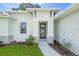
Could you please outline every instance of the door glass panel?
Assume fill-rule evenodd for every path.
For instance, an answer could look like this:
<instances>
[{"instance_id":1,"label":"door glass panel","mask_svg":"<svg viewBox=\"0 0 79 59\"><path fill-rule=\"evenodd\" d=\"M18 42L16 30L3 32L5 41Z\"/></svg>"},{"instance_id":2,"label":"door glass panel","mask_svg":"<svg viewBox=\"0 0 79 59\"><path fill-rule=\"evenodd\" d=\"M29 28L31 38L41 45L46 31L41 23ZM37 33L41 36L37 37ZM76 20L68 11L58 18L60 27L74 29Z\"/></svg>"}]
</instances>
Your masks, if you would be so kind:
<instances>
[{"instance_id":1,"label":"door glass panel","mask_svg":"<svg viewBox=\"0 0 79 59\"><path fill-rule=\"evenodd\" d=\"M46 24L45 23L41 23L40 26L40 38L45 38L46 36Z\"/></svg>"}]
</instances>

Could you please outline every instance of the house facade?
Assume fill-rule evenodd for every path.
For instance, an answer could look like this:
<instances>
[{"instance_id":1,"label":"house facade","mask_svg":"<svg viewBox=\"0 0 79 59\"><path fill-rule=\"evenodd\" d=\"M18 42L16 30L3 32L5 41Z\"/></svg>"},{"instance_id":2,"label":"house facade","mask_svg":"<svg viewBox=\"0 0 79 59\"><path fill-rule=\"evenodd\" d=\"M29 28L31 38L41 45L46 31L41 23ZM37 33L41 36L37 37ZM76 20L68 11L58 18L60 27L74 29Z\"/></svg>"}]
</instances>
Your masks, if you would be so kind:
<instances>
[{"instance_id":1,"label":"house facade","mask_svg":"<svg viewBox=\"0 0 79 59\"><path fill-rule=\"evenodd\" d=\"M29 36L29 35L33 35L35 38L35 43L37 43L41 40L45 40L49 43L53 43L54 33L53 29L54 19L54 13L55 13L59 10L57 9L51 9L37 8L27 8L27 10L25 11L6 11L6 14L4 11L2 16L2 13L0 16L0 29L1 27L0 32L0 41L2 41L4 43L10 43L14 41L19 42L24 42L26 38L30 37Z\"/></svg>"},{"instance_id":2,"label":"house facade","mask_svg":"<svg viewBox=\"0 0 79 59\"><path fill-rule=\"evenodd\" d=\"M55 22L54 25L55 23L54 28L55 32L54 30L55 34L54 32L55 37L55 40L62 44L63 46L64 43L63 42L64 40L68 42L69 44L70 42L70 47L68 49L73 52L77 55L79 55L79 4L72 4L72 5L68 7L68 8L63 11L59 12L54 18Z\"/></svg>"},{"instance_id":3,"label":"house facade","mask_svg":"<svg viewBox=\"0 0 79 59\"><path fill-rule=\"evenodd\" d=\"M63 42L65 41L69 43L70 43L70 47L68 49L73 52L77 55L79 55L79 4L72 4L72 5L68 7L68 8L63 11L59 11L59 9L54 9L38 8L27 8L26 11L6 11L6 14L5 12L1 13L0 14L0 41L2 41L4 43L10 43L14 41L19 42L24 42L27 37L28 39L29 35L33 35L35 37L35 41L33 42L38 43L39 43L40 40L44 40L48 42L49 43L54 43L54 40L58 41L59 43L63 45L64 44Z\"/></svg>"}]
</instances>

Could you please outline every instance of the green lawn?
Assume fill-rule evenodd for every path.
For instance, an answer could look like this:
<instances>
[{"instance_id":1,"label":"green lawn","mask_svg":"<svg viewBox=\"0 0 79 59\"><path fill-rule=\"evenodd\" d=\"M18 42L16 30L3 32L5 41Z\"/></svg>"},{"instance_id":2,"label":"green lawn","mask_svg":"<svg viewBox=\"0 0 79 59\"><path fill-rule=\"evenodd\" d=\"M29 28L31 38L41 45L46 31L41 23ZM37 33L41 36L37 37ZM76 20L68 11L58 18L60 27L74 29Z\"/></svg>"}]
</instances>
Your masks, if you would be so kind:
<instances>
[{"instance_id":1,"label":"green lawn","mask_svg":"<svg viewBox=\"0 0 79 59\"><path fill-rule=\"evenodd\" d=\"M0 56L43 56L43 55L38 46L38 45L29 46L27 45L8 45L10 46L0 47Z\"/></svg>"}]
</instances>

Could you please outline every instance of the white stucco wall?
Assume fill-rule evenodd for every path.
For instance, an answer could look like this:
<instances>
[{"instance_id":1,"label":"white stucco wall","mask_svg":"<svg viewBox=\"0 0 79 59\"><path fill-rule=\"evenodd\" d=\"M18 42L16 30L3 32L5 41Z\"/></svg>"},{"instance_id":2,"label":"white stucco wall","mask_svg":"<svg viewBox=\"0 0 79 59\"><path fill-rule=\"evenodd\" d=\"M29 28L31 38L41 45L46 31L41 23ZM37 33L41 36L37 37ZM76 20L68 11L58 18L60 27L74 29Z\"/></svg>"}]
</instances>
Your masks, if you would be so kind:
<instances>
[{"instance_id":1,"label":"white stucco wall","mask_svg":"<svg viewBox=\"0 0 79 59\"><path fill-rule=\"evenodd\" d=\"M13 32L12 30L13 34L13 39L17 41L17 42L21 41L25 41L25 37L26 39L31 33L32 35L32 26L33 28L32 23L32 18L30 13L13 13L10 15L14 18L13 23ZM26 33L20 33L20 23L22 22L26 22Z\"/></svg>"},{"instance_id":2,"label":"white stucco wall","mask_svg":"<svg viewBox=\"0 0 79 59\"><path fill-rule=\"evenodd\" d=\"M0 36L4 36L8 35L8 18L0 18Z\"/></svg>"},{"instance_id":3,"label":"white stucco wall","mask_svg":"<svg viewBox=\"0 0 79 59\"><path fill-rule=\"evenodd\" d=\"M7 17L0 17L0 41L2 41L4 43L8 43L12 42L12 38L11 29L11 24L10 21L12 20Z\"/></svg>"},{"instance_id":4,"label":"white stucco wall","mask_svg":"<svg viewBox=\"0 0 79 59\"><path fill-rule=\"evenodd\" d=\"M71 42L71 45L70 50L76 54L79 55L79 10L76 11L71 14L56 22L55 23L55 34L56 40L60 42L62 45L63 39L65 39Z\"/></svg>"},{"instance_id":5,"label":"white stucco wall","mask_svg":"<svg viewBox=\"0 0 79 59\"><path fill-rule=\"evenodd\" d=\"M35 13L33 12L33 14L29 12L10 12L10 16L12 17L10 19L7 20L8 25L6 25L8 30L7 31L8 32L8 35L12 35L13 38L13 42L14 40L18 42L20 42L20 41L25 41L25 38L27 38L30 34L36 37L37 37L36 40L35 40L36 44L39 41L39 22L47 22L47 33L46 34L47 36L46 36L47 38L46 39L48 41L48 43L53 43L53 38L54 36L53 36L53 12L52 12L52 15L50 19L50 11L49 10L39 10L39 11L36 11L36 17L35 17ZM20 33L20 24L21 24L21 22L26 22L26 33ZM4 22L4 21L3 21ZM6 23L5 23L6 24ZM6 28L6 27L5 28ZM4 30L3 30L4 31ZM4 32L5 33L5 32Z\"/></svg>"},{"instance_id":6,"label":"white stucco wall","mask_svg":"<svg viewBox=\"0 0 79 59\"><path fill-rule=\"evenodd\" d=\"M10 19L9 17L8 22L8 34L10 35L14 35L12 34L13 26L13 19Z\"/></svg>"},{"instance_id":7,"label":"white stucco wall","mask_svg":"<svg viewBox=\"0 0 79 59\"><path fill-rule=\"evenodd\" d=\"M33 12L33 36L34 36L38 37L38 40L36 41L39 41L39 22L47 22L47 35L46 33L47 37L53 37L53 11L52 13L52 17L50 19L50 11L47 11L44 10L40 11L36 11L36 18ZM48 43L53 43L53 39L48 39Z\"/></svg>"}]
</instances>

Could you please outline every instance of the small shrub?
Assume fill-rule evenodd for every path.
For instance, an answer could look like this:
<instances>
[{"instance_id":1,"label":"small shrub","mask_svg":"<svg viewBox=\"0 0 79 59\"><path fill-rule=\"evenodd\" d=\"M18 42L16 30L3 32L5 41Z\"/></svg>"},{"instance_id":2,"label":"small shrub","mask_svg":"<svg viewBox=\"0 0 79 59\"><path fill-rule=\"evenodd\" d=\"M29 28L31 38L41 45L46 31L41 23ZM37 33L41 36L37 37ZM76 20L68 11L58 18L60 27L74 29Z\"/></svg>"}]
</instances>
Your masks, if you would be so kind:
<instances>
[{"instance_id":1,"label":"small shrub","mask_svg":"<svg viewBox=\"0 0 79 59\"><path fill-rule=\"evenodd\" d=\"M71 44L71 42L70 41L66 41L66 39L64 39L63 46L66 48L70 48Z\"/></svg>"},{"instance_id":2,"label":"small shrub","mask_svg":"<svg viewBox=\"0 0 79 59\"><path fill-rule=\"evenodd\" d=\"M34 41L35 38L31 35L26 39L25 38L27 45L31 46L29 45L33 45Z\"/></svg>"}]
</instances>

